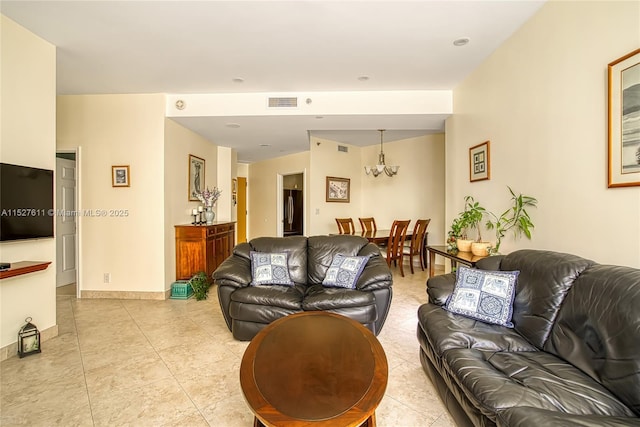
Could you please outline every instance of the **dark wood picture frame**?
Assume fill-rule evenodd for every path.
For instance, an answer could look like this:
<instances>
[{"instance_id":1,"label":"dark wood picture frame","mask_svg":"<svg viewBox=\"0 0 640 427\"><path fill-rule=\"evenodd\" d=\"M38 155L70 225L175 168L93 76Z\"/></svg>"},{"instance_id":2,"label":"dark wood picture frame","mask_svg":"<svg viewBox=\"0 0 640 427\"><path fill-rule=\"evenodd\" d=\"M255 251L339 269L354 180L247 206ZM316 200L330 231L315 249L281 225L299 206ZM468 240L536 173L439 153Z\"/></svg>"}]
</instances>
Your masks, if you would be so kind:
<instances>
[{"instance_id":1,"label":"dark wood picture frame","mask_svg":"<svg viewBox=\"0 0 640 427\"><path fill-rule=\"evenodd\" d=\"M350 178L344 178L332 177L326 176L326 202L335 202L350 203Z\"/></svg>"},{"instance_id":2,"label":"dark wood picture frame","mask_svg":"<svg viewBox=\"0 0 640 427\"><path fill-rule=\"evenodd\" d=\"M130 187L130 165L113 165L112 168L112 187Z\"/></svg>"},{"instance_id":3,"label":"dark wood picture frame","mask_svg":"<svg viewBox=\"0 0 640 427\"><path fill-rule=\"evenodd\" d=\"M490 179L490 141L486 141L474 146L469 149L469 170L470 182L473 182Z\"/></svg>"},{"instance_id":4,"label":"dark wood picture frame","mask_svg":"<svg viewBox=\"0 0 640 427\"><path fill-rule=\"evenodd\" d=\"M188 201L199 201L199 199L195 196L196 192L200 192L204 190L205 180L205 160L199 157L189 154L188 173Z\"/></svg>"},{"instance_id":5,"label":"dark wood picture frame","mask_svg":"<svg viewBox=\"0 0 640 427\"><path fill-rule=\"evenodd\" d=\"M640 186L640 133L640 48L608 64L608 188L620 187Z\"/></svg>"}]
</instances>

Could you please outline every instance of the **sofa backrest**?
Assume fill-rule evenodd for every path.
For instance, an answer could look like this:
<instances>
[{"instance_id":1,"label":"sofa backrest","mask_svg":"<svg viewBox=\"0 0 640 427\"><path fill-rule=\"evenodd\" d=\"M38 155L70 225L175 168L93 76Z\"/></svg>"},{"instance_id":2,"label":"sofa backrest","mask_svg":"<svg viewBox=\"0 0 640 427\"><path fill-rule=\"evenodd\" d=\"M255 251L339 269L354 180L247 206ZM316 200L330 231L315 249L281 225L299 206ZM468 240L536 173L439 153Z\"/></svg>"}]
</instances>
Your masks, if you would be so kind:
<instances>
[{"instance_id":1,"label":"sofa backrest","mask_svg":"<svg viewBox=\"0 0 640 427\"><path fill-rule=\"evenodd\" d=\"M307 237L301 236L292 236L288 237L260 237L250 240L249 245L251 250L259 252L277 253L284 252L288 253L288 258L289 274L292 281L297 284L307 284L308 275L307 266L308 263L307 258L308 254L307 241Z\"/></svg>"},{"instance_id":2,"label":"sofa backrest","mask_svg":"<svg viewBox=\"0 0 640 427\"><path fill-rule=\"evenodd\" d=\"M333 259L336 254L342 254L348 256L355 256L359 254L362 249L366 247L369 243L367 239L360 236L350 235L334 235L330 236L313 236L308 238L308 285L321 284Z\"/></svg>"},{"instance_id":3,"label":"sofa backrest","mask_svg":"<svg viewBox=\"0 0 640 427\"><path fill-rule=\"evenodd\" d=\"M595 265L584 271L575 282L565 299L544 349L557 355L579 368L611 391L640 417L640 270L628 267L604 265Z\"/></svg>"},{"instance_id":4,"label":"sofa backrest","mask_svg":"<svg viewBox=\"0 0 640 427\"><path fill-rule=\"evenodd\" d=\"M574 255L549 251L535 250L520 250L504 256L500 264L500 270L507 271L519 270L512 320L515 329L532 343L539 348L543 347L549 336L558 311L574 281L584 270L595 263L589 260Z\"/></svg>"}]
</instances>

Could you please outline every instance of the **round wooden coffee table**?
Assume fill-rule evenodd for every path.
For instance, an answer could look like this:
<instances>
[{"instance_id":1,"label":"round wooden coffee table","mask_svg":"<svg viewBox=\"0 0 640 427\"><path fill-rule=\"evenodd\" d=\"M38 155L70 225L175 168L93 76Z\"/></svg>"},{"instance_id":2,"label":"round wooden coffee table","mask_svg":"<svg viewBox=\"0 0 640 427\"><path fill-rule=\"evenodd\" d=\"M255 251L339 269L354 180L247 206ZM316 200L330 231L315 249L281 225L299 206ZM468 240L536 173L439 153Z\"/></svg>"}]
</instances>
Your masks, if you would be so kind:
<instances>
[{"instance_id":1,"label":"round wooden coffee table","mask_svg":"<svg viewBox=\"0 0 640 427\"><path fill-rule=\"evenodd\" d=\"M375 426L375 410L382 399L387 385L388 365L382 346L373 334L358 322L343 316L326 312L305 312L287 316L272 323L257 334L246 349L241 363L240 378L243 393L255 416L254 426L307 426L311 424L319 426Z\"/></svg>"}]
</instances>

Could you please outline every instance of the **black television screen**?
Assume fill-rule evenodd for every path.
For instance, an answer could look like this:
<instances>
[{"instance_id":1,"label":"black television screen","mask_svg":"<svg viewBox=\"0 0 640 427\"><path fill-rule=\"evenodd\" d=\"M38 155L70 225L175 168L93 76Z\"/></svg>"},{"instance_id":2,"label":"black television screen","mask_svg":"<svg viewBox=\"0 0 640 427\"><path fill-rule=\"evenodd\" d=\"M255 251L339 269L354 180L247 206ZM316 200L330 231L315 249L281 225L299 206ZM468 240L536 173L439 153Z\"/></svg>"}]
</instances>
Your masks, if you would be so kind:
<instances>
[{"instance_id":1,"label":"black television screen","mask_svg":"<svg viewBox=\"0 0 640 427\"><path fill-rule=\"evenodd\" d=\"M0 241L4 241L53 237L54 233L53 196L53 170L41 169L4 163L0 163Z\"/></svg>"}]
</instances>

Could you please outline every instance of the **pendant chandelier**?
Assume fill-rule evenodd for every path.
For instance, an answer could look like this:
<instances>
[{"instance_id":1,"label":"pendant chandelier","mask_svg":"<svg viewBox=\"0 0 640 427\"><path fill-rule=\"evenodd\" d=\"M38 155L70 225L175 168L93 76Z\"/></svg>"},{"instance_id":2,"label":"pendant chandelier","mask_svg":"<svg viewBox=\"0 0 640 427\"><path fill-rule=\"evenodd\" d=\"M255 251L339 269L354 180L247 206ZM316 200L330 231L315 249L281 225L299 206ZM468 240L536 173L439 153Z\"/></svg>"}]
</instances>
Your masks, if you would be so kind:
<instances>
[{"instance_id":1,"label":"pendant chandelier","mask_svg":"<svg viewBox=\"0 0 640 427\"><path fill-rule=\"evenodd\" d=\"M399 166L387 166L385 162L385 158L383 150L383 133L386 129L379 129L380 135L380 152L378 156L378 164L373 166L365 166L365 171L367 175L372 174L376 177L384 172L387 176L391 177L397 174Z\"/></svg>"}]
</instances>

